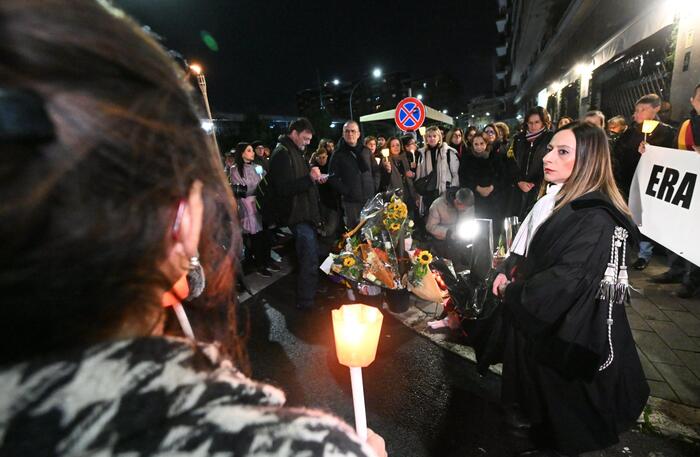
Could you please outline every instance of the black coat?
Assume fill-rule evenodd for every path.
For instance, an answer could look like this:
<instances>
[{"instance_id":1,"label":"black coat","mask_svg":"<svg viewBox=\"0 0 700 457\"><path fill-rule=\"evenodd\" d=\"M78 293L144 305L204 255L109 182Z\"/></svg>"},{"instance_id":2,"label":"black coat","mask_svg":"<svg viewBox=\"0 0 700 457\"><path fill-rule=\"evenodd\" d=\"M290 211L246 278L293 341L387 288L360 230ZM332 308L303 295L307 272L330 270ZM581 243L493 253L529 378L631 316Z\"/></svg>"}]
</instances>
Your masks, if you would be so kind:
<instances>
[{"instance_id":1,"label":"black coat","mask_svg":"<svg viewBox=\"0 0 700 457\"><path fill-rule=\"evenodd\" d=\"M354 147L350 147L341 137L331 157L329 168L330 175L329 182L345 202L362 204L375 195L379 181L379 168L371 156L371 152L359 143Z\"/></svg>"},{"instance_id":2,"label":"black coat","mask_svg":"<svg viewBox=\"0 0 700 457\"><path fill-rule=\"evenodd\" d=\"M642 124L634 124L620 135L615 144L612 159L614 175L619 189L626 196L628 196L635 171L641 156L638 150L640 143L644 141L644 135L642 132ZM670 148L676 148L676 132L672 127L663 123L659 123L653 132L647 135L647 143L652 145Z\"/></svg>"},{"instance_id":3,"label":"black coat","mask_svg":"<svg viewBox=\"0 0 700 457\"><path fill-rule=\"evenodd\" d=\"M404 201L414 202L416 197L413 185L413 178L406 177L406 172L411 171L409 162L405 154L401 153L396 156L391 156L387 159L391 164L391 173L387 173L383 165L380 165L381 173L381 179L379 189L382 191L397 189L403 190Z\"/></svg>"},{"instance_id":4,"label":"black coat","mask_svg":"<svg viewBox=\"0 0 700 457\"><path fill-rule=\"evenodd\" d=\"M554 214L539 227L529 247L528 256L517 268L514 281L506 287L505 300L506 335L503 374L503 402L518 404L543 436L548 437L545 445L567 454L576 454L609 446L617 442L619 432L635 422L645 406L649 392L623 305L614 305L612 335L614 358L612 364L603 371L597 371L609 355L606 324L608 304L596 298L599 285L609 260L612 234L616 226L624 226L634 238L638 235L635 225L618 211L598 192L592 192L570 203Z\"/></svg>"},{"instance_id":5,"label":"black coat","mask_svg":"<svg viewBox=\"0 0 700 457\"><path fill-rule=\"evenodd\" d=\"M546 130L532 142L528 141L525 134L521 132L515 136L509 153L506 167L509 173L509 179L513 187L509 210L511 215L519 216L522 221L537 199L538 194L544 178L543 159L547 152L547 147L553 135L551 131ZM528 193L523 193L517 185L520 180L536 184Z\"/></svg>"},{"instance_id":6,"label":"black coat","mask_svg":"<svg viewBox=\"0 0 700 457\"><path fill-rule=\"evenodd\" d=\"M271 156L269 172L266 177L269 181L275 196L275 203L278 208L277 213L277 222L283 225L291 225L302 222L307 222L315 225L320 222L319 198L316 185L309 176L310 170L309 164L304 159L303 154L288 136L283 135L279 137L279 142Z\"/></svg>"},{"instance_id":7,"label":"black coat","mask_svg":"<svg viewBox=\"0 0 700 457\"><path fill-rule=\"evenodd\" d=\"M466 151L460 162L460 183L461 187L466 187L473 191L475 202L475 209L476 217L493 219L494 228L501 221L503 185L502 170L502 160L499 150L495 150L490 153L488 157L479 157L474 155L472 151ZM493 185L494 189L487 197L483 197L477 192L476 187L487 187ZM465 181L461 181L464 177Z\"/></svg>"}]
</instances>

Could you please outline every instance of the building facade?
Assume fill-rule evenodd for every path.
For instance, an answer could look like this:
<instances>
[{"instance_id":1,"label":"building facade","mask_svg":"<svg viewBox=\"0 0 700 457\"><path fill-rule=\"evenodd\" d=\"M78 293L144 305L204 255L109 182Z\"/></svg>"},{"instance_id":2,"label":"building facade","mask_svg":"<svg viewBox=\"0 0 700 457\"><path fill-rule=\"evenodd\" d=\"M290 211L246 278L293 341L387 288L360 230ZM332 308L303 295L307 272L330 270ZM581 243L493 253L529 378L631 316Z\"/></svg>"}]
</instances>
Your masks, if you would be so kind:
<instances>
[{"instance_id":1,"label":"building facade","mask_svg":"<svg viewBox=\"0 0 700 457\"><path fill-rule=\"evenodd\" d=\"M506 38L505 51L508 61L503 67L503 78L513 90L513 102L521 112L534 105L546 106L554 119L564 116L579 118L590 109L600 109L608 116L621 115L630 116L634 109L634 102L643 95L654 92L673 105L671 116L675 121L681 119L688 111L687 100L693 88L700 80L700 38L694 37L700 30L700 17L696 2L677 0L618 0L614 2L599 0L498 0L506 3L502 26Z\"/></svg>"}]
</instances>

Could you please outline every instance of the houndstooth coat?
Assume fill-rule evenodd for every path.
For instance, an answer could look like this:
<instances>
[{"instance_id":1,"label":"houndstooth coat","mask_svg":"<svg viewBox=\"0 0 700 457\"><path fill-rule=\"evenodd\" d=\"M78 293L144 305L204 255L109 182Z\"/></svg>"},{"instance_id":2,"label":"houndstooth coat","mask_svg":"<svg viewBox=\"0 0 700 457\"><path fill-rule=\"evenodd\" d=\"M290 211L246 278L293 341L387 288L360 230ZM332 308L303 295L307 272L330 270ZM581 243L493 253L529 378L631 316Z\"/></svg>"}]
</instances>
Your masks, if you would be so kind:
<instances>
[{"instance_id":1,"label":"houndstooth coat","mask_svg":"<svg viewBox=\"0 0 700 457\"><path fill-rule=\"evenodd\" d=\"M142 338L104 343L75 352L0 368L0 456L148 455L323 456L360 456L373 455L372 451L361 443L350 427L339 419L318 411L282 407L286 398L280 389L245 378L229 361L222 358L215 345L198 345L174 338Z\"/></svg>"}]
</instances>

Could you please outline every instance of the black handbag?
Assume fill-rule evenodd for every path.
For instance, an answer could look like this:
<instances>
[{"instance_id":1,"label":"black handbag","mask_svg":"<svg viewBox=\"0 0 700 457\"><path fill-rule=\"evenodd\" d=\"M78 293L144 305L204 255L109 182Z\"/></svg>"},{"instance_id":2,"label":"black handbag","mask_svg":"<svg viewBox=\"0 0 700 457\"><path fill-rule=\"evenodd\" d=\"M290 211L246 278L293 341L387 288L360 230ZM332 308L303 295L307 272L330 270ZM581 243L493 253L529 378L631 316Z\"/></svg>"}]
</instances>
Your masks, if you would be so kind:
<instances>
[{"instance_id":1,"label":"black handbag","mask_svg":"<svg viewBox=\"0 0 700 457\"><path fill-rule=\"evenodd\" d=\"M429 173L429 174L425 176L415 180L413 184L415 189L418 194L424 196L429 194L437 189L437 175L435 169Z\"/></svg>"}]
</instances>

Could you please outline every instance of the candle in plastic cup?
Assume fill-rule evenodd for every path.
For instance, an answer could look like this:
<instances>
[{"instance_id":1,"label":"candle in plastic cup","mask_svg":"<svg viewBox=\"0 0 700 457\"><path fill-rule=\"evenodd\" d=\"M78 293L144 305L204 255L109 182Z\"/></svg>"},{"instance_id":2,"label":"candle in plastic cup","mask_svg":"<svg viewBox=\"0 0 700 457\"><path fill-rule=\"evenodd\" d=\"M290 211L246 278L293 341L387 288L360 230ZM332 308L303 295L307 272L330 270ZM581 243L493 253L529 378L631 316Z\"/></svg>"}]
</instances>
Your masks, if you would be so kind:
<instances>
[{"instance_id":1,"label":"candle in plastic cup","mask_svg":"<svg viewBox=\"0 0 700 457\"><path fill-rule=\"evenodd\" d=\"M341 364L350 367L367 367L375 360L383 316L378 309L362 304L342 305L339 309L332 311L332 317L337 357Z\"/></svg>"},{"instance_id":2,"label":"candle in plastic cup","mask_svg":"<svg viewBox=\"0 0 700 457\"><path fill-rule=\"evenodd\" d=\"M649 134L653 132L660 122L656 120L644 120L643 122L642 129L642 133L647 134Z\"/></svg>"},{"instance_id":3,"label":"candle in plastic cup","mask_svg":"<svg viewBox=\"0 0 700 457\"><path fill-rule=\"evenodd\" d=\"M381 152L381 154L385 159L388 158L390 153L389 149L382 149Z\"/></svg>"}]
</instances>

